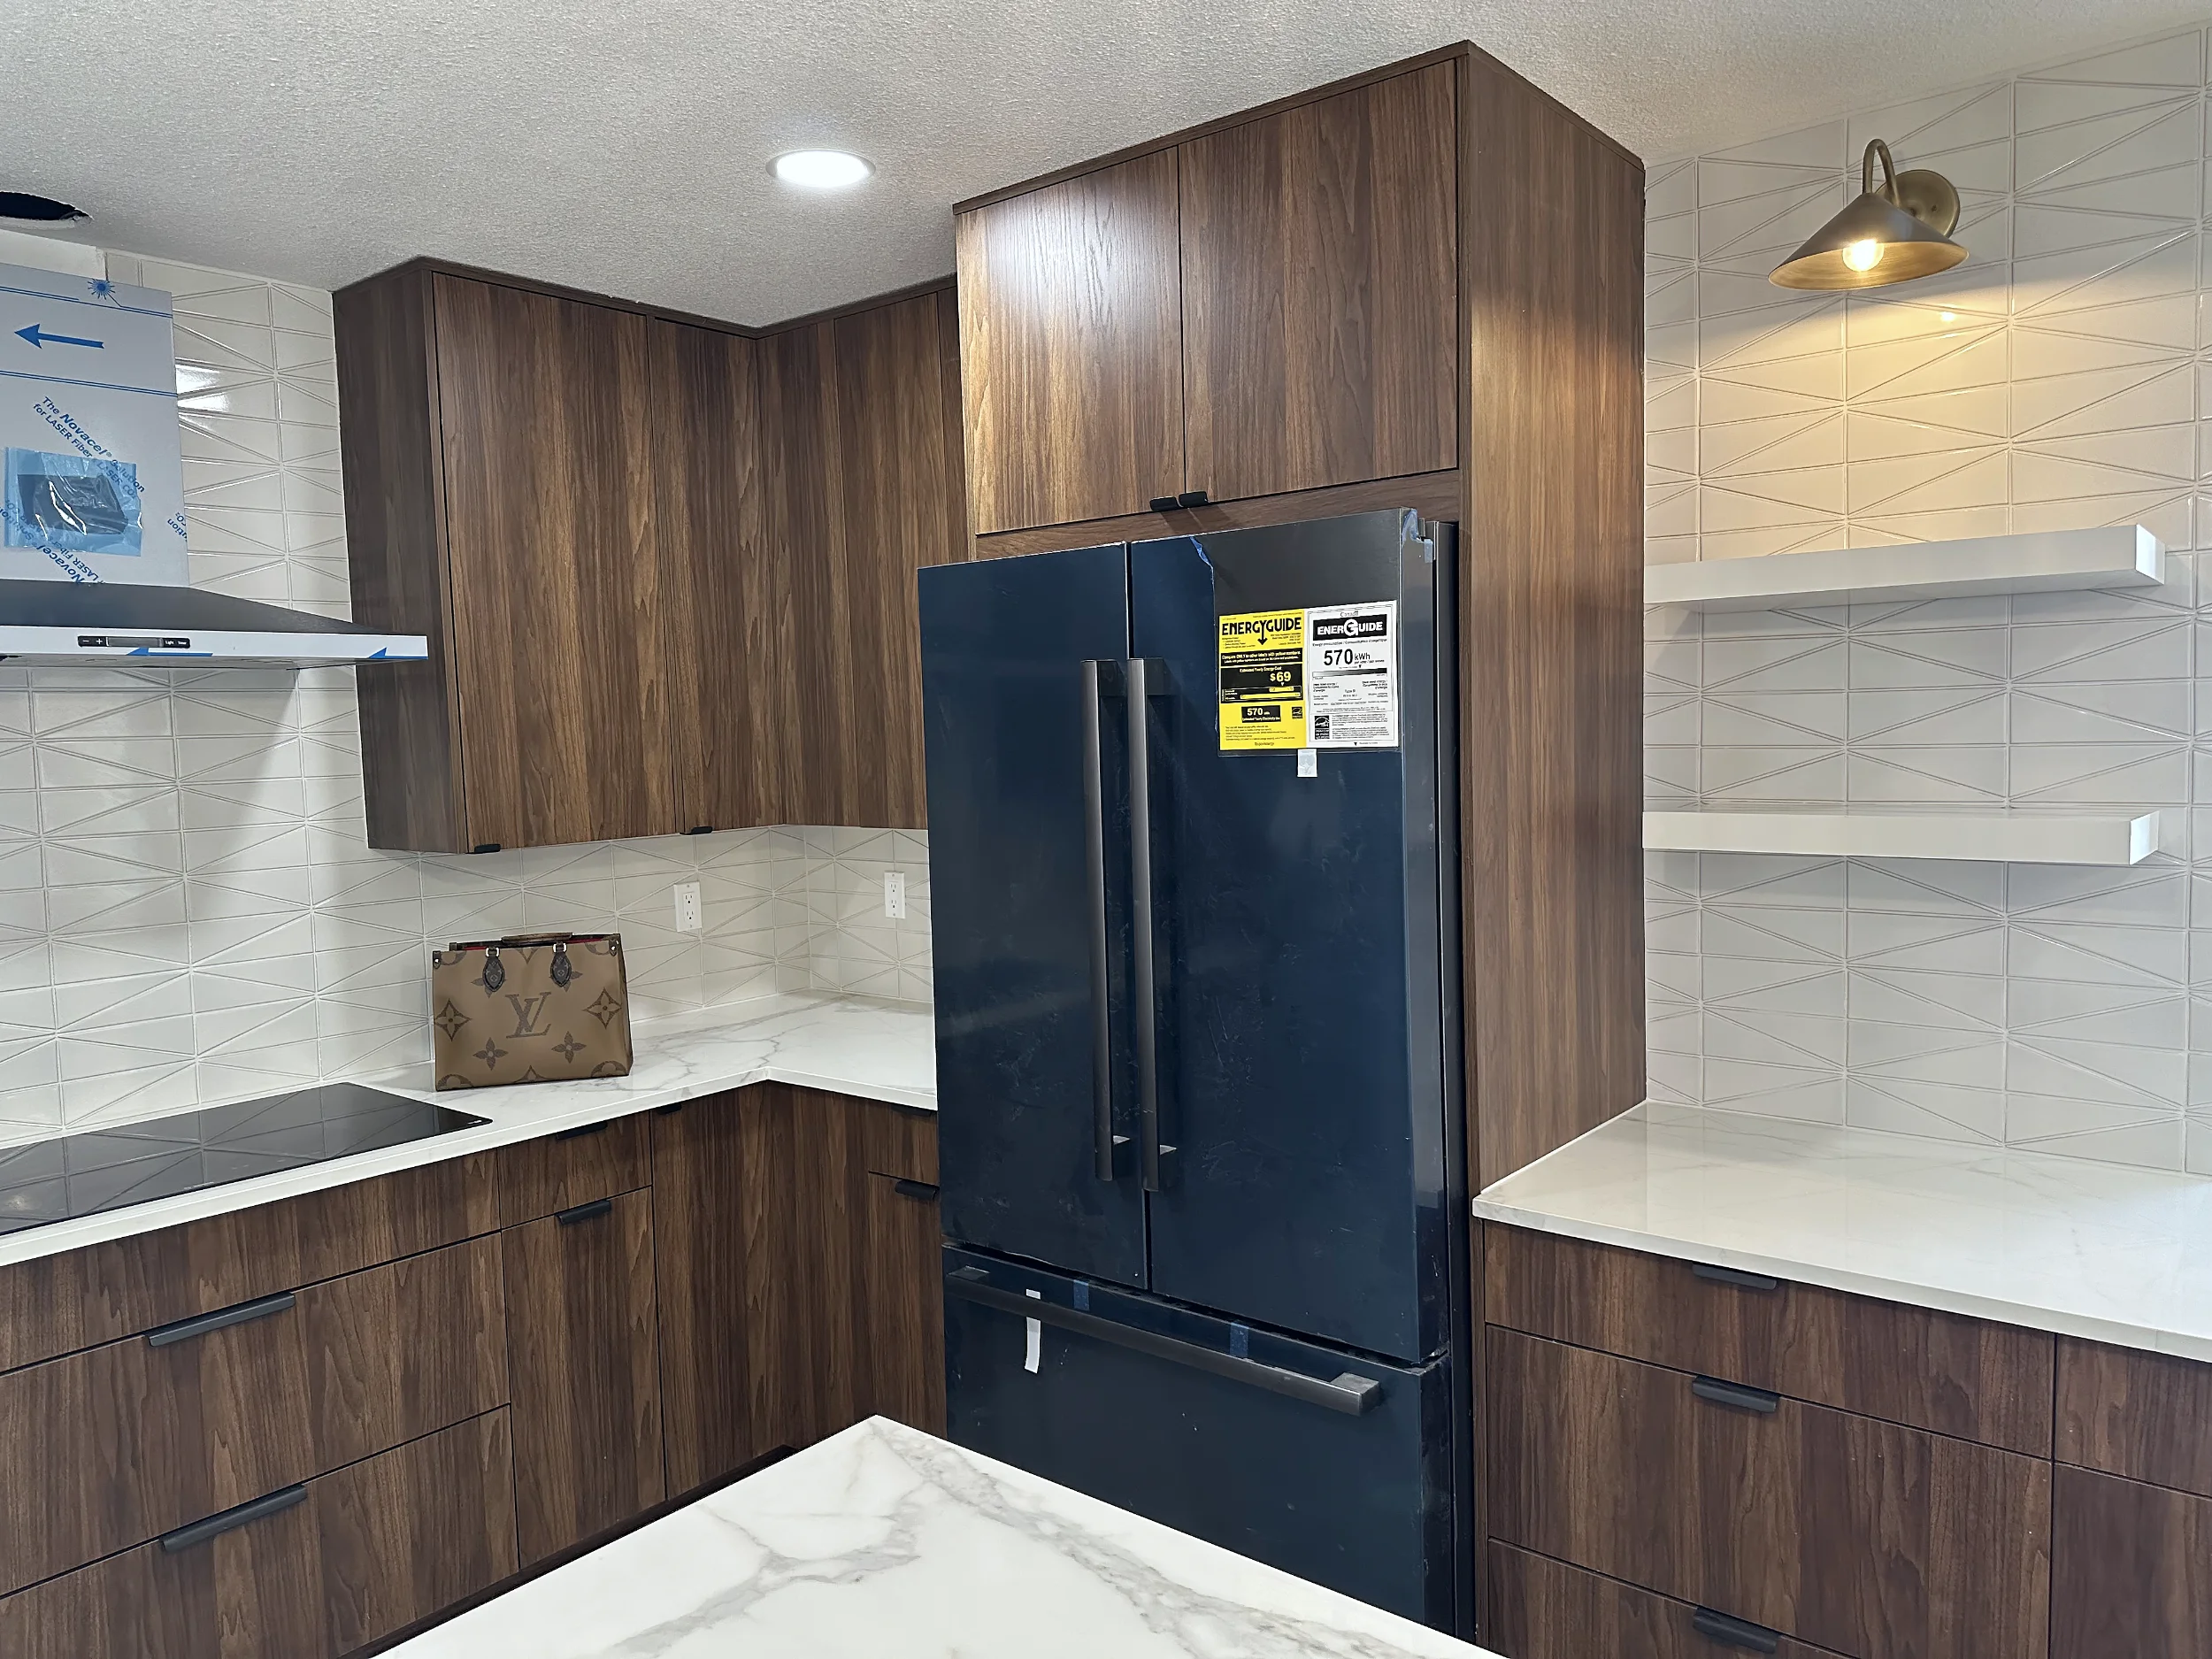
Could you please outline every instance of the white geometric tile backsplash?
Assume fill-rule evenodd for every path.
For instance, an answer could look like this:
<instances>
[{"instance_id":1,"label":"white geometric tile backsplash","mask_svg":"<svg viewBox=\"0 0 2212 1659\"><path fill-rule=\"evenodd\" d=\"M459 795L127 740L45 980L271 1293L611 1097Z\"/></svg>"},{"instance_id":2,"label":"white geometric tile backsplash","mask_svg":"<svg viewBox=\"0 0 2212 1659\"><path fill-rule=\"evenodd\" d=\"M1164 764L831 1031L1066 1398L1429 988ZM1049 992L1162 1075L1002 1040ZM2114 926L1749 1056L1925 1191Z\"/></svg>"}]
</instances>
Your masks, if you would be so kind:
<instances>
[{"instance_id":1,"label":"white geometric tile backsplash","mask_svg":"<svg viewBox=\"0 0 2212 1659\"><path fill-rule=\"evenodd\" d=\"M427 1058L427 950L449 940L555 926L624 933L636 1013L646 1018L783 989L828 989L926 1002L932 977L926 835L868 828L780 828L464 856L386 854L366 847L353 671L0 669L0 1141L250 1095ZM343 617L349 607L329 295L287 284L111 254L111 276L174 294L192 582L241 595ZM672 887L694 879L703 884L704 933L674 932ZM882 918L882 876L907 874L908 918Z\"/></svg>"},{"instance_id":2,"label":"white geometric tile backsplash","mask_svg":"<svg viewBox=\"0 0 2212 1659\"><path fill-rule=\"evenodd\" d=\"M2131 806L2171 808L2161 853L2133 870L1656 853L1647 856L1651 1092L1655 1098L2212 1174L2212 605L2195 549L2212 546L2212 280L2206 276L2207 35L2194 28L1649 170L1647 207L1647 557L1654 564L2132 522L2147 525L2174 551L2160 589L1726 614L1649 613L1646 684L1647 792L1652 804ZM1793 294L1770 286L1767 272L1857 191L1860 150L1873 136L1959 185L1970 261L1941 276L1853 296Z\"/></svg>"}]
</instances>

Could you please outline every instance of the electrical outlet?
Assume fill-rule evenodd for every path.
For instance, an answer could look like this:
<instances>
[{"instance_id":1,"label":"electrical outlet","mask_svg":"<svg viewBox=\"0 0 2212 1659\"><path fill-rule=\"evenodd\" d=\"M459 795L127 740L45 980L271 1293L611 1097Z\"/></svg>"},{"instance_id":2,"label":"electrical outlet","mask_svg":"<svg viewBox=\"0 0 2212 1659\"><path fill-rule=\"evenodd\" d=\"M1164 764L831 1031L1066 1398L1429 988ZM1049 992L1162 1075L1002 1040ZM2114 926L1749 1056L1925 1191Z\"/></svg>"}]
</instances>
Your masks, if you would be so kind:
<instances>
[{"instance_id":1,"label":"electrical outlet","mask_svg":"<svg viewBox=\"0 0 2212 1659\"><path fill-rule=\"evenodd\" d=\"M682 933L700 933L703 929L703 909L701 883L695 881L676 884L673 890L676 930Z\"/></svg>"},{"instance_id":2,"label":"electrical outlet","mask_svg":"<svg viewBox=\"0 0 2212 1659\"><path fill-rule=\"evenodd\" d=\"M907 916L906 893L906 877L903 872L887 872L884 878L883 904L885 917L895 919L903 918Z\"/></svg>"}]
</instances>

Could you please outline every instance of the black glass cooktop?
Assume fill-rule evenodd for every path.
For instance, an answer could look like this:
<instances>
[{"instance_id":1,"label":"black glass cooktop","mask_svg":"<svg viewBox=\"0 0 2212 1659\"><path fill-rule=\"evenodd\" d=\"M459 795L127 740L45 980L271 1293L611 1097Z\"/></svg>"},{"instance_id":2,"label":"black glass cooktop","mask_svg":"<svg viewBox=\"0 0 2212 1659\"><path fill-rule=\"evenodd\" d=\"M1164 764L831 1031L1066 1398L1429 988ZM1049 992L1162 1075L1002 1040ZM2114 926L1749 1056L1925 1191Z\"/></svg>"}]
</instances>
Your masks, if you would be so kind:
<instances>
[{"instance_id":1,"label":"black glass cooktop","mask_svg":"<svg viewBox=\"0 0 2212 1659\"><path fill-rule=\"evenodd\" d=\"M0 1235L483 1125L485 1118L349 1083L339 1083L0 1149Z\"/></svg>"}]
</instances>

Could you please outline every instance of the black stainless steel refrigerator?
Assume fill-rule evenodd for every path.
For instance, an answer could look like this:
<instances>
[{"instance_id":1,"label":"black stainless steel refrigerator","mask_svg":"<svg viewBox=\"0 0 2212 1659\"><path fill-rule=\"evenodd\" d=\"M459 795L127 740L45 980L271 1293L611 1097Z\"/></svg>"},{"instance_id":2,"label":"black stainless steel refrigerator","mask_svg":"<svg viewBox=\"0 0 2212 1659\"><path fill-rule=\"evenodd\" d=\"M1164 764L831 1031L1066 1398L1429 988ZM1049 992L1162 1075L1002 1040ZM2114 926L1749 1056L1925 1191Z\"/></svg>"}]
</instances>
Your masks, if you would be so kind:
<instances>
[{"instance_id":1,"label":"black stainless steel refrigerator","mask_svg":"<svg viewBox=\"0 0 2212 1659\"><path fill-rule=\"evenodd\" d=\"M1456 1038L1458 952L1450 527L1385 511L1317 522L927 568L919 573L933 923L949 1434L956 1442L1443 1630L1471 1629L1465 1203Z\"/></svg>"}]
</instances>

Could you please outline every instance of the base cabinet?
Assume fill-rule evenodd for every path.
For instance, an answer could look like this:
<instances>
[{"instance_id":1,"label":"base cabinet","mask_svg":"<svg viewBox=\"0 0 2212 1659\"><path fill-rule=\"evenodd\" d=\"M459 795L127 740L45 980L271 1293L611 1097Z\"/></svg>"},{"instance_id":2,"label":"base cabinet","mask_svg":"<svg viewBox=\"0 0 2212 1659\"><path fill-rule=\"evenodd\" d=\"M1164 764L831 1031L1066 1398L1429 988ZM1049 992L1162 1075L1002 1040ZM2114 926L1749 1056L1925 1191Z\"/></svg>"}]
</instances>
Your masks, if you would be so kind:
<instances>
[{"instance_id":1,"label":"base cabinet","mask_svg":"<svg viewBox=\"0 0 2212 1659\"><path fill-rule=\"evenodd\" d=\"M518 1568L508 1414L497 1409L297 1486L264 1496L260 1513L178 1549L153 1541L0 1601L0 1654L27 1659L337 1659L493 1585Z\"/></svg>"},{"instance_id":2,"label":"base cabinet","mask_svg":"<svg viewBox=\"0 0 2212 1659\"><path fill-rule=\"evenodd\" d=\"M2198 1659L2212 1651L2212 1500L2143 1483L2062 1465L2056 1472L2050 1659Z\"/></svg>"},{"instance_id":3,"label":"base cabinet","mask_svg":"<svg viewBox=\"0 0 2212 1659\"><path fill-rule=\"evenodd\" d=\"M1816 1647L1704 1608L1667 1597L1493 1540L1486 1556L1489 1597L1482 1640L1500 1652L1521 1659L1714 1659L1730 1650L1771 1654L1775 1659L1844 1659L1829 1649Z\"/></svg>"}]
</instances>

